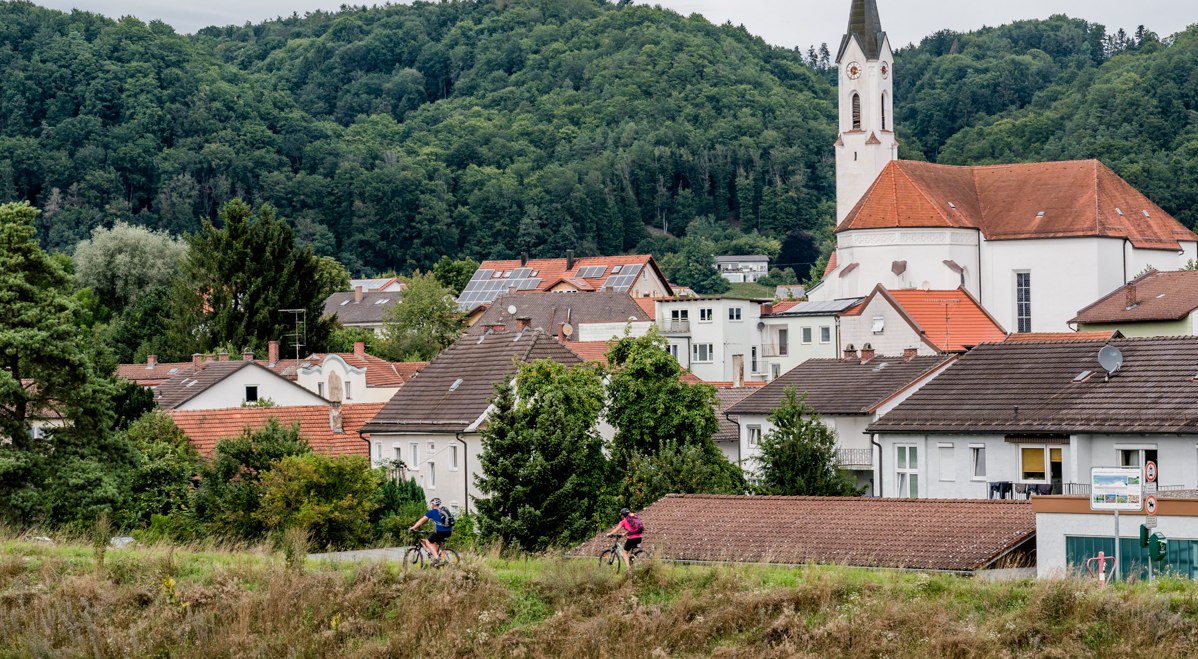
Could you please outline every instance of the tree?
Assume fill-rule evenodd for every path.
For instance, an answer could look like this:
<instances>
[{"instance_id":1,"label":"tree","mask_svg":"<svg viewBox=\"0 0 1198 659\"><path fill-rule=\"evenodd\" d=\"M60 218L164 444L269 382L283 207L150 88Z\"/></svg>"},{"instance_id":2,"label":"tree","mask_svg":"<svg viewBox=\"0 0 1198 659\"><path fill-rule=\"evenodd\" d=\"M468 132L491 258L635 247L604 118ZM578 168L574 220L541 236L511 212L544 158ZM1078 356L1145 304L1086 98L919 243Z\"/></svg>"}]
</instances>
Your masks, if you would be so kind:
<instances>
[{"instance_id":1,"label":"tree","mask_svg":"<svg viewBox=\"0 0 1198 659\"><path fill-rule=\"evenodd\" d=\"M603 403L603 385L598 370L586 365L568 367L546 360L520 365L515 388L506 382L497 386L493 412L482 437L483 451L479 458L481 472L474 481L485 497L477 501L480 534L533 552L552 546L567 546L586 538L593 530L598 498L603 488L606 467L602 440L595 429ZM513 391L521 392L518 401Z\"/></svg>"},{"instance_id":2,"label":"tree","mask_svg":"<svg viewBox=\"0 0 1198 659\"><path fill-rule=\"evenodd\" d=\"M202 470L202 462L190 440L166 413L152 410L133 422L125 433L137 456L129 477L131 496L124 517L128 522L138 526L148 525L155 515L167 516L176 515L186 517L191 514L192 498L196 476Z\"/></svg>"},{"instance_id":3,"label":"tree","mask_svg":"<svg viewBox=\"0 0 1198 659\"><path fill-rule=\"evenodd\" d=\"M91 288L106 306L118 312L128 308L142 294L157 287L168 285L179 268L179 263L186 251L186 243L167 234L118 222L112 229L96 228L91 237L78 243L73 258L76 275L80 285Z\"/></svg>"},{"instance_id":4,"label":"tree","mask_svg":"<svg viewBox=\"0 0 1198 659\"><path fill-rule=\"evenodd\" d=\"M662 260L662 266L671 283L683 285L690 288L700 295L719 294L727 291L730 287L729 282L720 275L715 263L715 245L706 238L689 236L682 240L680 251Z\"/></svg>"},{"instance_id":5,"label":"tree","mask_svg":"<svg viewBox=\"0 0 1198 659\"><path fill-rule=\"evenodd\" d=\"M172 294L174 311L169 330L172 345L177 352L207 352L226 345L263 352L268 341L281 339L295 333L295 318L287 309L303 309L305 350L323 351L332 327L330 320L324 317L322 291L329 285L328 276L322 278L320 262L308 248L296 247L291 228L276 216L271 206L262 206L255 214L243 200L235 199L221 208L221 228L209 221L204 222L199 233L187 235L188 250L175 281Z\"/></svg>"},{"instance_id":6,"label":"tree","mask_svg":"<svg viewBox=\"0 0 1198 659\"><path fill-rule=\"evenodd\" d=\"M609 502L609 508L622 507L639 510L670 493L744 494L747 488L746 482L740 469L721 456L716 460L703 444L694 443L679 447L669 443L653 455L635 453L629 458L627 468L620 473L616 500Z\"/></svg>"},{"instance_id":7,"label":"tree","mask_svg":"<svg viewBox=\"0 0 1198 659\"><path fill-rule=\"evenodd\" d=\"M352 548L368 543L372 536L371 515L380 505L379 492L383 475L371 470L368 458L361 456L325 456L311 453L283 458L263 475L261 505L254 516L263 523L268 531L276 532L295 527L305 529L315 547Z\"/></svg>"},{"instance_id":8,"label":"tree","mask_svg":"<svg viewBox=\"0 0 1198 659\"><path fill-rule=\"evenodd\" d=\"M342 264L332 257L323 256L317 258L317 296L322 302L334 293L350 290L350 277L348 272Z\"/></svg>"},{"instance_id":9,"label":"tree","mask_svg":"<svg viewBox=\"0 0 1198 659\"><path fill-rule=\"evenodd\" d=\"M70 293L74 283L58 261L48 256L34 241L36 210L25 203L0 205L0 406L0 519L19 525L41 522L53 524L85 522L103 513L112 514L122 506L126 491L123 475L132 461L132 452L122 438L111 432L114 383L97 372L95 354L78 324L78 308ZM33 422L52 414L57 417L42 437L33 437Z\"/></svg>"},{"instance_id":10,"label":"tree","mask_svg":"<svg viewBox=\"0 0 1198 659\"><path fill-rule=\"evenodd\" d=\"M451 291L454 296L459 295L478 268L480 264L472 258L452 259L447 256L442 256L434 265L432 272L435 277L443 286Z\"/></svg>"},{"instance_id":11,"label":"tree","mask_svg":"<svg viewBox=\"0 0 1198 659\"><path fill-rule=\"evenodd\" d=\"M835 432L826 426L806 403L805 398L797 395L795 387L787 386L780 406L772 411L769 418L773 428L759 442L760 456L759 491L764 494L803 496L859 496L863 491L856 487L849 475L838 467Z\"/></svg>"},{"instance_id":12,"label":"tree","mask_svg":"<svg viewBox=\"0 0 1198 659\"><path fill-rule=\"evenodd\" d=\"M449 289L443 286L433 274L416 273L410 277L400 278L404 285L401 302L389 309L385 327L385 349L393 358L417 361L428 361L435 357L439 352L459 338L467 325Z\"/></svg>"}]
</instances>

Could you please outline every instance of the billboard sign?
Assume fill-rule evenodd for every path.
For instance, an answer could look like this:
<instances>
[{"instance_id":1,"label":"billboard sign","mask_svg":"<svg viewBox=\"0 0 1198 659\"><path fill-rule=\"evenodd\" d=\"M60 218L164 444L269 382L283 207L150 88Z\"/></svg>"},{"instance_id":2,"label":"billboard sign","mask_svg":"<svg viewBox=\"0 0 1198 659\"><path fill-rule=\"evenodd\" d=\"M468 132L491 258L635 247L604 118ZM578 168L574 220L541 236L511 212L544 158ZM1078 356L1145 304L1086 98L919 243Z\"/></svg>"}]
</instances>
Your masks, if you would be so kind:
<instances>
[{"instance_id":1,"label":"billboard sign","mask_svg":"<svg viewBox=\"0 0 1198 659\"><path fill-rule=\"evenodd\" d=\"M1139 467L1093 467L1091 472L1090 510L1137 512L1142 511L1143 501L1143 473Z\"/></svg>"}]
</instances>

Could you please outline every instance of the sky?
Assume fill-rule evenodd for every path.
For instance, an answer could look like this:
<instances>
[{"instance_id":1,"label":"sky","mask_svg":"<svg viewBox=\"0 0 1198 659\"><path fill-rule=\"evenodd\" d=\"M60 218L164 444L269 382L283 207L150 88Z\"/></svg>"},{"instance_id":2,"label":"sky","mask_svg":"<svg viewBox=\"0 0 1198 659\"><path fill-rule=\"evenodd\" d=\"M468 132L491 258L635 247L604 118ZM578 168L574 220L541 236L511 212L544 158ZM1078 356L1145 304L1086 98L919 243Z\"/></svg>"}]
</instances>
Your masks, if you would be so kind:
<instances>
[{"instance_id":1,"label":"sky","mask_svg":"<svg viewBox=\"0 0 1198 659\"><path fill-rule=\"evenodd\" d=\"M997 25L1021 19L1042 18L1061 13L1105 25L1110 33L1121 27L1131 32L1141 24L1165 37L1198 22L1198 1L1192 0L877 0L884 28L895 47L917 42L923 37L942 29L971 30L987 25ZM849 0L660 0L642 4L655 4L684 14L699 13L715 23L743 24L748 31L775 45L804 48L824 42L834 46L846 28ZM111 16L134 15L144 20L161 19L186 34L208 25L243 24L318 9L335 10L348 0L34 0L39 5L66 10L77 8ZM372 0L349 0L347 4L373 4Z\"/></svg>"}]
</instances>

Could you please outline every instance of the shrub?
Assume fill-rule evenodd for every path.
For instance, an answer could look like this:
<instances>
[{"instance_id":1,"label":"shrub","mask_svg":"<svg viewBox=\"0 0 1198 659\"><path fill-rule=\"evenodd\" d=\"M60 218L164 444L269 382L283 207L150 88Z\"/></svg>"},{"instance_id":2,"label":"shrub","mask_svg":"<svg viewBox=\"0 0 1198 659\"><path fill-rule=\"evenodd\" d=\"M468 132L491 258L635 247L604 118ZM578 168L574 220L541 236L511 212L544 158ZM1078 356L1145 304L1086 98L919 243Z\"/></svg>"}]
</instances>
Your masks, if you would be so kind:
<instances>
[{"instance_id":1,"label":"shrub","mask_svg":"<svg viewBox=\"0 0 1198 659\"><path fill-rule=\"evenodd\" d=\"M308 454L284 458L262 477L261 507L253 514L270 532L298 528L306 530L313 545L320 547L348 548L365 544L372 538L371 515L378 507L379 473L370 469L368 460L360 456L330 456Z\"/></svg>"}]
</instances>

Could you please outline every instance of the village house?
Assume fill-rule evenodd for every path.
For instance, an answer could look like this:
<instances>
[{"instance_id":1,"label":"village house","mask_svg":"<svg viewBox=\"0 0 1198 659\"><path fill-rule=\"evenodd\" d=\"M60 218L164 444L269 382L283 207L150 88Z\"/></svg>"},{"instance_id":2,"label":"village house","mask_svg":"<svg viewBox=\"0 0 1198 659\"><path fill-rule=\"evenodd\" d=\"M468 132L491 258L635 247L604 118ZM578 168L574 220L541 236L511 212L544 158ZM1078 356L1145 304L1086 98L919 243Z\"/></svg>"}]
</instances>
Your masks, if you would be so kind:
<instances>
[{"instance_id":1,"label":"village house","mask_svg":"<svg viewBox=\"0 0 1198 659\"><path fill-rule=\"evenodd\" d=\"M757 337L762 308L769 300L750 300L718 297L665 298L657 301L656 315L660 332L668 340L668 350L682 366L704 381L721 381L744 380L746 372L756 374L754 359L758 350Z\"/></svg>"},{"instance_id":2,"label":"village house","mask_svg":"<svg viewBox=\"0 0 1198 659\"><path fill-rule=\"evenodd\" d=\"M227 360L228 354L221 353L221 360L205 362L196 354L192 371L179 374L157 385L153 390L156 404L163 410L207 410L254 406L286 407L291 406L326 405L325 399L253 360L251 352L244 355L242 360Z\"/></svg>"},{"instance_id":3,"label":"village house","mask_svg":"<svg viewBox=\"0 0 1198 659\"><path fill-rule=\"evenodd\" d=\"M934 355L946 352L962 352L977 344L1004 340L1006 333L993 317L985 311L965 289L943 290L924 290L916 289L890 290L878 285L862 303L843 313L839 316L840 342L846 349L869 348L881 354L902 354L911 348L921 355Z\"/></svg>"},{"instance_id":4,"label":"village house","mask_svg":"<svg viewBox=\"0 0 1198 659\"><path fill-rule=\"evenodd\" d=\"M878 493L888 497L955 498L1025 497L1031 494L1087 493L1091 467L1142 466L1148 461L1157 463L1161 489L1198 489L1198 366L1198 337L1044 342L1006 342L978 346L868 427L880 449L877 477Z\"/></svg>"},{"instance_id":5,"label":"village house","mask_svg":"<svg viewBox=\"0 0 1198 659\"><path fill-rule=\"evenodd\" d=\"M1168 272L1150 270L1080 310L1069 322L1080 331L1120 332L1123 336L1187 336L1198 335L1198 270L1184 270Z\"/></svg>"},{"instance_id":6,"label":"village house","mask_svg":"<svg viewBox=\"0 0 1198 659\"><path fill-rule=\"evenodd\" d=\"M861 297L820 302L787 300L763 306L758 327L760 345L750 349L751 378L772 381L809 359L834 358L841 354L840 329L840 316L861 303Z\"/></svg>"},{"instance_id":7,"label":"village house","mask_svg":"<svg viewBox=\"0 0 1198 659\"><path fill-rule=\"evenodd\" d=\"M391 311L402 301L402 292L393 289L387 290L364 291L360 286L349 292L338 292L331 295L324 301L324 316L334 316L343 327L368 330L381 337L385 335L385 330Z\"/></svg>"},{"instance_id":8,"label":"village house","mask_svg":"<svg viewBox=\"0 0 1198 659\"><path fill-rule=\"evenodd\" d=\"M750 283L755 282L764 277L768 276L769 268L769 257L765 255L732 255L715 257L716 267L722 277L732 283Z\"/></svg>"},{"instance_id":9,"label":"village house","mask_svg":"<svg viewBox=\"0 0 1198 659\"><path fill-rule=\"evenodd\" d=\"M794 387L798 395L805 397L806 403L837 436L839 465L853 473L859 486L870 487L878 461L865 428L939 375L957 359L955 355L943 354L920 356L912 349L901 357L883 357L868 351L858 353L847 350L841 359L813 359L807 361L730 407L728 414L737 418L740 440L738 463L750 474L757 472L760 440L774 429L768 417L783 401L787 388Z\"/></svg>"}]
</instances>

